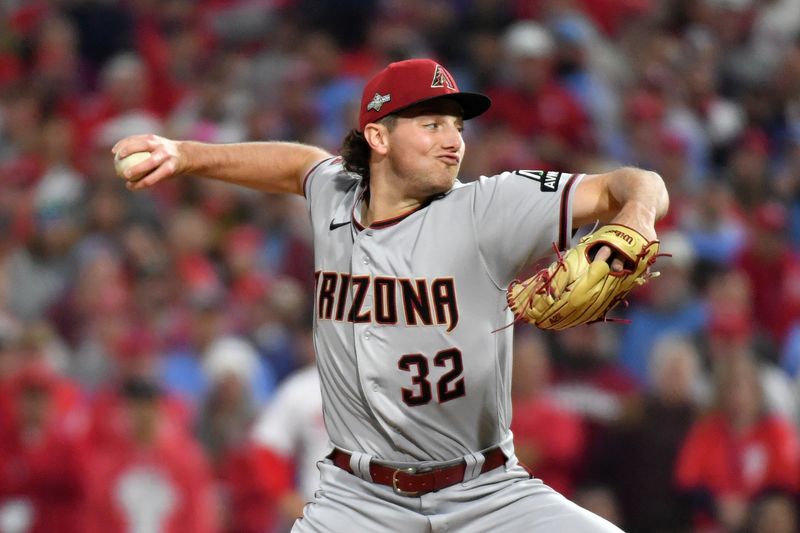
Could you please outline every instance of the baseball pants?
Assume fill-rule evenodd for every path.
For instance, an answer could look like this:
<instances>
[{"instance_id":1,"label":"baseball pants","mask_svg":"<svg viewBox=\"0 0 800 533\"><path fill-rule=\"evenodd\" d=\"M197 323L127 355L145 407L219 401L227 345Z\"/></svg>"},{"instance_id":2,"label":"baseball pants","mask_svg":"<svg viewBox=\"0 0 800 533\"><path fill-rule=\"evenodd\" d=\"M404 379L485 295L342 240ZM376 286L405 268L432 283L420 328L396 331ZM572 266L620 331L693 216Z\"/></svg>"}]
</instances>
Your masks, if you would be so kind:
<instances>
[{"instance_id":1,"label":"baseball pants","mask_svg":"<svg viewBox=\"0 0 800 533\"><path fill-rule=\"evenodd\" d=\"M440 533L444 532L483 533L494 531L506 533L526 532L547 533L621 533L619 528L573 503L537 479L533 478L513 459L508 461L505 468L497 468L466 482L416 497L406 497L395 494L390 487L366 481L335 466L327 459L318 463L321 474L321 485L312 502L306 505L303 517L297 520L292 529L292 533Z\"/></svg>"}]
</instances>

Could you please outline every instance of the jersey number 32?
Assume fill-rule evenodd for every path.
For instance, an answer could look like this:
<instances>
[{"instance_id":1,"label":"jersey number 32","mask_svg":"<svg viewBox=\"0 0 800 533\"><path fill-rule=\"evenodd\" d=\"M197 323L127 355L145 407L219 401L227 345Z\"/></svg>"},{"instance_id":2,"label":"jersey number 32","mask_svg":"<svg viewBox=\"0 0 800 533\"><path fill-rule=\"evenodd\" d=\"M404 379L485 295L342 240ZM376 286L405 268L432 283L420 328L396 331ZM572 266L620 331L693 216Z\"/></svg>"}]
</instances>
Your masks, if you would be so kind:
<instances>
[{"instance_id":1,"label":"jersey number 32","mask_svg":"<svg viewBox=\"0 0 800 533\"><path fill-rule=\"evenodd\" d=\"M428 378L430 370L428 360L422 353L405 354L398 360L398 368L411 373L411 380L414 388L401 388L403 401L410 407L424 405L430 402L432 398L432 386ZM437 398L439 403L443 403L465 395L465 386L464 377L459 377L463 372L462 353L454 347L437 352L433 359L434 366L439 367L450 368L450 370L444 373L436 383Z\"/></svg>"}]
</instances>

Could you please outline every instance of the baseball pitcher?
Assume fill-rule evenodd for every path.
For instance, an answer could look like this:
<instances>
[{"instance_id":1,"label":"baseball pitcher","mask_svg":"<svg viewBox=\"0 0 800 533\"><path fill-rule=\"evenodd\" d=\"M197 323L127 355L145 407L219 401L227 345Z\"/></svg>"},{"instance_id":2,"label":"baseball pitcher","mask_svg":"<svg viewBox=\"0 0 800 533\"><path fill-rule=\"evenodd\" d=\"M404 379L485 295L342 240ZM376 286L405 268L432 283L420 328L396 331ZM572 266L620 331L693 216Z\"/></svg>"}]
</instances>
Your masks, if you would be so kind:
<instances>
[{"instance_id":1,"label":"baseball pitcher","mask_svg":"<svg viewBox=\"0 0 800 533\"><path fill-rule=\"evenodd\" d=\"M483 95L461 92L447 69L429 59L415 59L390 64L368 82L362 95L358 128L349 134L338 157L312 146L279 142L210 145L145 135L123 139L112 148L118 160L140 151L151 154L122 173L130 190L143 190L175 175L194 174L275 193L293 193L305 196L313 229L315 258L314 329L325 425L330 438L330 452L319 464L322 485L293 528L299 532L554 531L560 533L620 530L574 504L535 478L516 459L510 429L512 328L504 328L517 319L551 330L599 320L633 288L647 280L658 249L654 224L668 209L668 195L659 175L630 167L593 175L519 169L465 183L456 180L464 155L463 122L488 110L491 101ZM521 267L552 252L556 247L559 260L526 281L514 280ZM609 223L568 250L574 227L598 221Z\"/></svg>"}]
</instances>

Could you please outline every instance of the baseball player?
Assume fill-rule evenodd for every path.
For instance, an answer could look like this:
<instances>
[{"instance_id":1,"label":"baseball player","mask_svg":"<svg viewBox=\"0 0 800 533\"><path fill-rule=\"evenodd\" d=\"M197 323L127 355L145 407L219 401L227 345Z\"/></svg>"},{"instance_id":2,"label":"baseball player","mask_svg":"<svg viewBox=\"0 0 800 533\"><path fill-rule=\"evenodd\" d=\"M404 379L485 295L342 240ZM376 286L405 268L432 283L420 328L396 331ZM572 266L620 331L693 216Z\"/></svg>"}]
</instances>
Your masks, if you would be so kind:
<instances>
[{"instance_id":1,"label":"baseball player","mask_svg":"<svg viewBox=\"0 0 800 533\"><path fill-rule=\"evenodd\" d=\"M623 224L654 240L654 222L667 211L668 196L662 180L652 172L628 168L592 175L516 170L462 184L456 178L465 152L463 123L487 110L491 101L483 95L461 92L447 69L430 59L415 59L390 64L367 83L361 101L358 129L347 135L340 158L312 146L280 142L210 145L145 135L122 139L112 150L118 158L140 151L152 153L125 173L130 190L143 190L176 175L194 174L275 193L293 193L305 196L313 228L315 259L314 334L326 426L332 450L319 464L322 486L293 527L296 532L555 531L559 532L620 531L615 526L575 505L531 475L515 458L510 423L510 383L512 328L502 328L515 320L506 300L508 286L522 266L551 252L553 243L565 250L574 228L598 220ZM612 249L604 246L595 256L596 263L609 261ZM620 271L623 264L615 258L612 269Z\"/></svg>"},{"instance_id":2,"label":"baseball player","mask_svg":"<svg viewBox=\"0 0 800 533\"><path fill-rule=\"evenodd\" d=\"M252 440L269 460L273 472L287 472L286 479L296 478L296 491L288 484L276 487L275 491L279 497L279 508L289 518L293 519L300 513L304 503L311 500L319 484L319 472L315 464L331 450L326 450L328 440L322 417L322 403L317 365L313 364L299 370L286 379L277 390L274 398L260 415L253 427ZM292 476L291 462L296 462L296 475Z\"/></svg>"}]
</instances>

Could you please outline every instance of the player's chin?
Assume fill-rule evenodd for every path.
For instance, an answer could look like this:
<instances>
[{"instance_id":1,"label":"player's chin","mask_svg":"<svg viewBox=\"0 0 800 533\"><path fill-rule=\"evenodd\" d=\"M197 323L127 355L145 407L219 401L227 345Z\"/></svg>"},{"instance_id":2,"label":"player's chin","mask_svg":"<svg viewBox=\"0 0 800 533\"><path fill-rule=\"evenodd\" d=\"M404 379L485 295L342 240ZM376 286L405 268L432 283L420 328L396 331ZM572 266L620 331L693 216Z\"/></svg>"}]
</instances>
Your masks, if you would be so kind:
<instances>
[{"instance_id":1,"label":"player's chin","mask_svg":"<svg viewBox=\"0 0 800 533\"><path fill-rule=\"evenodd\" d=\"M431 181L431 194L440 194L449 191L454 185L457 175L457 171L450 171L437 175L435 179Z\"/></svg>"},{"instance_id":2,"label":"player's chin","mask_svg":"<svg viewBox=\"0 0 800 533\"><path fill-rule=\"evenodd\" d=\"M444 166L441 173L445 180L449 180L452 184L455 180L458 175L460 167L460 162L456 164L448 164Z\"/></svg>"}]
</instances>

